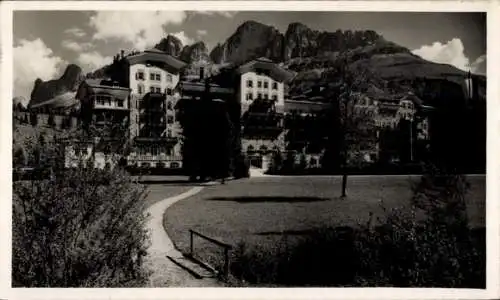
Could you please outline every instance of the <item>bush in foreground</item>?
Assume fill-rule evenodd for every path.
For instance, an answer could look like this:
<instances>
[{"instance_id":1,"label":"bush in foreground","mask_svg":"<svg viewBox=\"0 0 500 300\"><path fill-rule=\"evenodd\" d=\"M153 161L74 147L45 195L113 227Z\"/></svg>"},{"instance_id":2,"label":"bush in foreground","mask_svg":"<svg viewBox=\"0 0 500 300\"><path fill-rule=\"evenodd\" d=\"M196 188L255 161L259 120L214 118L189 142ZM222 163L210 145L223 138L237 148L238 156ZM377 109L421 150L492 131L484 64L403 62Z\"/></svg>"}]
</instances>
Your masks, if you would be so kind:
<instances>
[{"instance_id":1,"label":"bush in foreground","mask_svg":"<svg viewBox=\"0 0 500 300\"><path fill-rule=\"evenodd\" d=\"M18 181L13 183L13 234L12 281L14 287L117 287L144 286L149 273L144 267L142 262L148 245L148 236L145 230L144 199L146 195L143 187L133 182L126 172L117 168L100 170L92 168L91 160L88 165L82 162L77 168L66 170L60 168L51 168L50 176L40 180ZM36 145L39 167L58 166L62 158L51 144Z\"/></svg>"},{"instance_id":2,"label":"bush in foreground","mask_svg":"<svg viewBox=\"0 0 500 300\"><path fill-rule=\"evenodd\" d=\"M279 243L275 249L266 251L256 248L249 248L242 244L235 251L232 266L232 274L240 280L258 284L273 284L293 286L367 286L412 287L485 288L485 228L473 229L469 228L465 208L465 195L468 185L463 175L450 174L432 169L415 186L414 195L411 208L386 210L386 218L375 220L370 217L370 222L353 227L319 228L304 236L289 237L292 242Z\"/></svg>"}]
</instances>

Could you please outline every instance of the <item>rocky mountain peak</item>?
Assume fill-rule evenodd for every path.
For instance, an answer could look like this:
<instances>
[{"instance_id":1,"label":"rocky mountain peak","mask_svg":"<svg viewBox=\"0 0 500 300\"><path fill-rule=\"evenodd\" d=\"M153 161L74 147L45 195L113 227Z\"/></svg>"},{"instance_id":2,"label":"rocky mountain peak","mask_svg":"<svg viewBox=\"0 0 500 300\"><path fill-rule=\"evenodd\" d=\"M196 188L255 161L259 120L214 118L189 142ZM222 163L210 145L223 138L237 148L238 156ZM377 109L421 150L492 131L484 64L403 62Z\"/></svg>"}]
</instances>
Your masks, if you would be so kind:
<instances>
[{"instance_id":1,"label":"rocky mountain peak","mask_svg":"<svg viewBox=\"0 0 500 300\"><path fill-rule=\"evenodd\" d=\"M182 41L181 43L180 39L172 35L168 34L167 37L161 39L161 41L153 47L159 50L163 51L170 55L177 57L180 56L181 52L183 48Z\"/></svg>"},{"instance_id":2,"label":"rocky mountain peak","mask_svg":"<svg viewBox=\"0 0 500 300\"><path fill-rule=\"evenodd\" d=\"M183 48L180 54L180 59L188 63L203 62L209 62L210 60L209 53L205 43L201 41L200 41L190 45L188 45Z\"/></svg>"},{"instance_id":3,"label":"rocky mountain peak","mask_svg":"<svg viewBox=\"0 0 500 300\"><path fill-rule=\"evenodd\" d=\"M264 56L274 60L280 60L282 56L283 36L276 28L254 21L246 21L237 28L234 34L229 37L226 42L215 47L210 54L211 58L217 63L224 63L228 62L237 63L241 63L255 58Z\"/></svg>"},{"instance_id":4,"label":"rocky mountain peak","mask_svg":"<svg viewBox=\"0 0 500 300\"><path fill-rule=\"evenodd\" d=\"M85 79L85 75L83 74L82 69L78 66L74 64L68 65L60 78L47 81L44 81L38 78L34 83L34 88L31 95L30 105L42 103L64 93L76 91L81 82Z\"/></svg>"}]
</instances>

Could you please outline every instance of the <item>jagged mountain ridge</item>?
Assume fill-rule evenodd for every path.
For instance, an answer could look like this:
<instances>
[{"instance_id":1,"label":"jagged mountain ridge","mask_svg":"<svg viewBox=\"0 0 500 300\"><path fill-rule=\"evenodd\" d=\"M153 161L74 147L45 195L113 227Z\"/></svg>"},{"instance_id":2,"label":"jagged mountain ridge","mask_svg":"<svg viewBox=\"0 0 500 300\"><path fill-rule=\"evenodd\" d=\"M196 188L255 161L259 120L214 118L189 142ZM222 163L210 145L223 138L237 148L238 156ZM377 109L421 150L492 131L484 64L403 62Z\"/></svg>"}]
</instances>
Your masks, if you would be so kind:
<instances>
[{"instance_id":1,"label":"jagged mountain ridge","mask_svg":"<svg viewBox=\"0 0 500 300\"><path fill-rule=\"evenodd\" d=\"M373 30L357 31L345 31L325 32L311 29L302 23L291 23L284 34L275 28L255 21L246 21L240 25L226 41L217 45L209 53L205 44L201 42L183 46L181 41L173 35L168 35L160 40L154 47L187 62L190 68L194 69L199 65L239 64L258 57L266 57L298 73L294 80L290 84L290 90L292 94L299 94L316 84L321 84L331 71L331 64L335 62L339 55L348 56L351 62L373 70L379 77L395 84L400 81L427 78L434 78L455 81L462 80L466 73L450 65L438 64L427 61L411 53L409 49L386 40ZM75 67L82 71L77 65L70 65L62 77L43 84L37 79L30 103L41 103L67 91L74 90L81 79L67 80L77 76L70 77L67 73L77 73ZM106 76L110 68L109 64L93 72L93 76ZM481 80L485 82L485 76L478 76Z\"/></svg>"},{"instance_id":2,"label":"jagged mountain ridge","mask_svg":"<svg viewBox=\"0 0 500 300\"><path fill-rule=\"evenodd\" d=\"M30 106L41 103L49 101L60 95L70 92L75 92L79 85L84 79L84 75L82 71L81 67L74 64L69 64L66 68L62 76L59 78L47 81L45 81L38 79L35 81L30 100L29 104Z\"/></svg>"}]
</instances>

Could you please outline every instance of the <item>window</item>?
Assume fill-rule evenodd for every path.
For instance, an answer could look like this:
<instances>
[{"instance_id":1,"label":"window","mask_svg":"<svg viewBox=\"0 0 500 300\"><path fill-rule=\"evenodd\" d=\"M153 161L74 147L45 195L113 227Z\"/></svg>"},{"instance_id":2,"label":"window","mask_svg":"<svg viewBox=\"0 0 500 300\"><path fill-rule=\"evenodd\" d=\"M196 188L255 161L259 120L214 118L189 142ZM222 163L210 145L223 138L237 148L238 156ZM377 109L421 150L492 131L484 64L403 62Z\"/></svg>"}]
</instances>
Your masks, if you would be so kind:
<instances>
[{"instance_id":1,"label":"window","mask_svg":"<svg viewBox=\"0 0 500 300\"><path fill-rule=\"evenodd\" d=\"M150 73L150 80L154 81L155 79L155 74L154 73Z\"/></svg>"},{"instance_id":2,"label":"window","mask_svg":"<svg viewBox=\"0 0 500 300\"><path fill-rule=\"evenodd\" d=\"M161 74L155 74L155 77L156 81L161 81Z\"/></svg>"},{"instance_id":3,"label":"window","mask_svg":"<svg viewBox=\"0 0 500 300\"><path fill-rule=\"evenodd\" d=\"M117 106L119 107L123 107L124 105L124 100L117 100Z\"/></svg>"},{"instance_id":4,"label":"window","mask_svg":"<svg viewBox=\"0 0 500 300\"><path fill-rule=\"evenodd\" d=\"M155 87L151 86L150 88L150 92L153 93L155 92Z\"/></svg>"},{"instance_id":5,"label":"window","mask_svg":"<svg viewBox=\"0 0 500 300\"><path fill-rule=\"evenodd\" d=\"M88 155L88 150L85 146L79 145L81 146L77 146L75 150L75 154L78 156L84 156Z\"/></svg>"},{"instance_id":6,"label":"window","mask_svg":"<svg viewBox=\"0 0 500 300\"><path fill-rule=\"evenodd\" d=\"M253 100L253 93L248 93L246 96L246 100Z\"/></svg>"},{"instance_id":7,"label":"window","mask_svg":"<svg viewBox=\"0 0 500 300\"><path fill-rule=\"evenodd\" d=\"M247 80L247 87L253 87L253 81L251 80Z\"/></svg>"},{"instance_id":8,"label":"window","mask_svg":"<svg viewBox=\"0 0 500 300\"><path fill-rule=\"evenodd\" d=\"M252 153L253 155L254 149L253 145L248 145L247 149L247 153L251 155Z\"/></svg>"},{"instance_id":9,"label":"window","mask_svg":"<svg viewBox=\"0 0 500 300\"><path fill-rule=\"evenodd\" d=\"M267 100L269 99L269 95L268 94L264 94L264 99Z\"/></svg>"},{"instance_id":10,"label":"window","mask_svg":"<svg viewBox=\"0 0 500 300\"><path fill-rule=\"evenodd\" d=\"M167 74L167 82L171 83L173 81L172 76L171 74Z\"/></svg>"},{"instance_id":11,"label":"window","mask_svg":"<svg viewBox=\"0 0 500 300\"><path fill-rule=\"evenodd\" d=\"M173 95L173 90L169 88L167 88L166 91L167 95Z\"/></svg>"},{"instance_id":12,"label":"window","mask_svg":"<svg viewBox=\"0 0 500 300\"><path fill-rule=\"evenodd\" d=\"M161 88L160 87L156 87L155 90L156 93L161 93Z\"/></svg>"},{"instance_id":13,"label":"window","mask_svg":"<svg viewBox=\"0 0 500 300\"><path fill-rule=\"evenodd\" d=\"M262 81L258 81L257 86L259 88L263 87L262 86Z\"/></svg>"},{"instance_id":14,"label":"window","mask_svg":"<svg viewBox=\"0 0 500 300\"><path fill-rule=\"evenodd\" d=\"M278 86L277 82L273 82L272 84L272 88L273 90L277 90Z\"/></svg>"},{"instance_id":15,"label":"window","mask_svg":"<svg viewBox=\"0 0 500 300\"><path fill-rule=\"evenodd\" d=\"M268 89L269 85L267 81L265 82L264 83L264 88L267 89Z\"/></svg>"},{"instance_id":16,"label":"window","mask_svg":"<svg viewBox=\"0 0 500 300\"><path fill-rule=\"evenodd\" d=\"M151 146L151 153L153 156L157 156L159 151L158 152L158 147L153 146L152 148Z\"/></svg>"},{"instance_id":17,"label":"window","mask_svg":"<svg viewBox=\"0 0 500 300\"><path fill-rule=\"evenodd\" d=\"M138 94L143 94L144 92L144 86L142 84L138 84L137 88Z\"/></svg>"},{"instance_id":18,"label":"window","mask_svg":"<svg viewBox=\"0 0 500 300\"><path fill-rule=\"evenodd\" d=\"M111 97L108 96L98 95L96 96L95 97L95 103L98 105L111 105Z\"/></svg>"},{"instance_id":19,"label":"window","mask_svg":"<svg viewBox=\"0 0 500 300\"><path fill-rule=\"evenodd\" d=\"M272 100L276 102L278 99L277 95L272 95Z\"/></svg>"},{"instance_id":20,"label":"window","mask_svg":"<svg viewBox=\"0 0 500 300\"><path fill-rule=\"evenodd\" d=\"M257 98L260 99L262 99L262 93L258 93L258 94Z\"/></svg>"},{"instance_id":21,"label":"window","mask_svg":"<svg viewBox=\"0 0 500 300\"><path fill-rule=\"evenodd\" d=\"M144 72L142 71L138 71L136 74L136 80L144 80Z\"/></svg>"}]
</instances>

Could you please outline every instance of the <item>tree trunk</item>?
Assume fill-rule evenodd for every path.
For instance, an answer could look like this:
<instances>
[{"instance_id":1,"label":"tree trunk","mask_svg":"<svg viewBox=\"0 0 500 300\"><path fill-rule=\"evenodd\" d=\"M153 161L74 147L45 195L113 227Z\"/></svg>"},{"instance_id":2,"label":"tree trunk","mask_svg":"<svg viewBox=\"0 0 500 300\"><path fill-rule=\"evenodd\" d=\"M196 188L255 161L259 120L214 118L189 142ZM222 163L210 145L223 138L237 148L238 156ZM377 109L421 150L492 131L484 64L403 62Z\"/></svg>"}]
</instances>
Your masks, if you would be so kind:
<instances>
[{"instance_id":1,"label":"tree trunk","mask_svg":"<svg viewBox=\"0 0 500 300\"><path fill-rule=\"evenodd\" d=\"M343 198L347 197L346 190L347 183L347 179L348 175L346 173L345 169L343 170L342 181L342 189L341 198Z\"/></svg>"}]
</instances>

